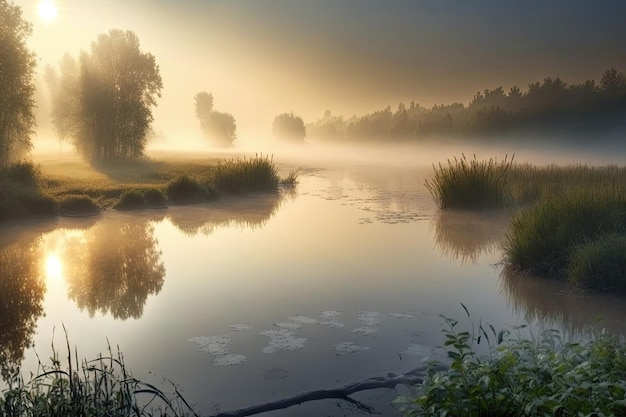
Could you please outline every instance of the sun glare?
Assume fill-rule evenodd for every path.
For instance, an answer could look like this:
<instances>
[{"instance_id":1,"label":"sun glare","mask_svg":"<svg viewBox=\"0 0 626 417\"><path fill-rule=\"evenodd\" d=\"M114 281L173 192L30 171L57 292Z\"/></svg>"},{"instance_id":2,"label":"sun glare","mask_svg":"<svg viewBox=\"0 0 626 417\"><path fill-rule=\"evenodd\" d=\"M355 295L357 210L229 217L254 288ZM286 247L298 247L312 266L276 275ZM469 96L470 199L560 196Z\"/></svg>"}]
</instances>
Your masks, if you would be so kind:
<instances>
[{"instance_id":1,"label":"sun glare","mask_svg":"<svg viewBox=\"0 0 626 417\"><path fill-rule=\"evenodd\" d=\"M49 22L55 20L58 14L58 10L56 6L52 0L43 0L39 2L38 10L39 14L42 19Z\"/></svg>"}]
</instances>

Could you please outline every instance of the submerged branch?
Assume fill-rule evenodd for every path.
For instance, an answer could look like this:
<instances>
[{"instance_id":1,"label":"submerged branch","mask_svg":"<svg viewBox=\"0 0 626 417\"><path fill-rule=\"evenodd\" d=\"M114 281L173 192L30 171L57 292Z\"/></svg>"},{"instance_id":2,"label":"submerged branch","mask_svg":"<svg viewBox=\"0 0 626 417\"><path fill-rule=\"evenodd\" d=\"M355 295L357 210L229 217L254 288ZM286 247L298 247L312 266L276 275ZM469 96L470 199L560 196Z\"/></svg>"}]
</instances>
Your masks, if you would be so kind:
<instances>
[{"instance_id":1,"label":"submerged branch","mask_svg":"<svg viewBox=\"0 0 626 417\"><path fill-rule=\"evenodd\" d=\"M217 414L211 417L243 417L286 408L307 402L325 399L340 399L351 403L364 412L371 413L375 411L372 407L354 399L348 396L359 391L384 388L393 390L398 384L411 385L417 384L422 382L428 369L425 365L402 374L398 374L390 373L384 376L374 377L369 378L330 389L324 389L305 392L294 396L272 401L249 407Z\"/></svg>"}]
</instances>

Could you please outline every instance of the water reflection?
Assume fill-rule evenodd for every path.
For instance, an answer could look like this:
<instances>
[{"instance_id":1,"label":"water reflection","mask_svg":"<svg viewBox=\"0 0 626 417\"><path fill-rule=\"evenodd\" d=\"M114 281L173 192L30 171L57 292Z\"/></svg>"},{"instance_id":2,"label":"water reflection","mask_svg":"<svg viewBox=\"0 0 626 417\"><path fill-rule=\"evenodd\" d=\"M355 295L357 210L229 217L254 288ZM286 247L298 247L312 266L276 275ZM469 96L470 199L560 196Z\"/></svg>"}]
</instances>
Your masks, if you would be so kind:
<instances>
[{"instance_id":1,"label":"water reflection","mask_svg":"<svg viewBox=\"0 0 626 417\"><path fill-rule=\"evenodd\" d=\"M116 319L140 318L148 296L158 294L164 282L165 269L154 233L153 223L145 219L131 218L125 220L117 219L99 223L81 234L67 235L64 244L62 265L68 288L68 294L81 310L87 310L92 317L97 311L103 314L109 313Z\"/></svg>"},{"instance_id":2,"label":"water reflection","mask_svg":"<svg viewBox=\"0 0 626 417\"><path fill-rule=\"evenodd\" d=\"M209 235L218 227L238 226L250 229L260 228L276 213L285 197L284 193L253 195L242 198L225 198L211 205L179 207L169 212L168 217L171 223L186 235L193 236L198 234ZM288 196L295 197L288 192Z\"/></svg>"},{"instance_id":3,"label":"water reflection","mask_svg":"<svg viewBox=\"0 0 626 417\"><path fill-rule=\"evenodd\" d=\"M27 245L21 244L0 248L0 369L5 377L7 371L21 362L25 350L31 346L37 321L43 314L42 302L45 291L45 284L41 278L39 256L39 241Z\"/></svg>"},{"instance_id":4,"label":"water reflection","mask_svg":"<svg viewBox=\"0 0 626 417\"><path fill-rule=\"evenodd\" d=\"M497 248L504 238L507 226L510 220L510 215L506 212L478 212L451 210L438 210L432 219L429 230L434 231L436 245L443 256L451 257L463 263L469 262L476 263L482 254L490 253Z\"/></svg>"},{"instance_id":5,"label":"water reflection","mask_svg":"<svg viewBox=\"0 0 626 417\"><path fill-rule=\"evenodd\" d=\"M626 305L623 298L604 294L592 293L571 293L564 283L514 272L505 268L501 275L501 282L502 292L507 296L508 302L515 313L522 316L526 322L531 323L536 321L547 327L561 328L572 336L582 336L599 329L604 328L613 333L624 334L624 317L626 317Z\"/></svg>"}]
</instances>

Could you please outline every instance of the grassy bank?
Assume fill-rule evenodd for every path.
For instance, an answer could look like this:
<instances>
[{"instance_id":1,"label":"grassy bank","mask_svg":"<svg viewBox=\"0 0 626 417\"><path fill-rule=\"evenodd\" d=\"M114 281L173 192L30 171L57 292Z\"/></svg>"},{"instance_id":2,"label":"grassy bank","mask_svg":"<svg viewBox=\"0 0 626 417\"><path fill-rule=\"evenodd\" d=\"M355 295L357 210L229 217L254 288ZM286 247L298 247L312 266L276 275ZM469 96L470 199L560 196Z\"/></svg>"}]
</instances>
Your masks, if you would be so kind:
<instances>
[{"instance_id":1,"label":"grassy bank","mask_svg":"<svg viewBox=\"0 0 626 417\"><path fill-rule=\"evenodd\" d=\"M626 372L626 348L617 338L599 331L591 341L583 343L566 341L557 330L546 330L537 337L522 337L521 327L497 332L492 326L482 324L467 331L458 331L456 319L444 318L446 325L444 331L448 356L451 361L448 369L441 371L433 369L423 383L417 387L414 396L399 399L405 406L405 415L410 416L575 416L626 416L626 382L623 377ZM482 356L476 352L477 345L482 342L488 345L488 355Z\"/></svg>"},{"instance_id":2,"label":"grassy bank","mask_svg":"<svg viewBox=\"0 0 626 417\"><path fill-rule=\"evenodd\" d=\"M586 165L547 166L541 167L525 164L517 164L507 157L501 163L493 159L482 161L463 157L435 167L435 176L425 184L440 209L466 209L505 208L515 210L504 244L505 262L511 269L556 279L568 281L572 288L601 290L626 293L626 191L626 168L614 166L591 167Z\"/></svg>"},{"instance_id":3,"label":"grassy bank","mask_svg":"<svg viewBox=\"0 0 626 417\"><path fill-rule=\"evenodd\" d=\"M130 163L110 164L93 167L77 158L65 158L61 160L45 160L36 165L29 163L20 163L0 173L0 220L4 220L35 215L48 215L65 214L69 215L90 214L109 208L128 210L214 200L220 195L256 192L275 192L282 181L296 181L297 174L290 174L284 179L279 178L278 168L271 157L256 156L251 158L215 160L179 159L143 160Z\"/></svg>"}]
</instances>

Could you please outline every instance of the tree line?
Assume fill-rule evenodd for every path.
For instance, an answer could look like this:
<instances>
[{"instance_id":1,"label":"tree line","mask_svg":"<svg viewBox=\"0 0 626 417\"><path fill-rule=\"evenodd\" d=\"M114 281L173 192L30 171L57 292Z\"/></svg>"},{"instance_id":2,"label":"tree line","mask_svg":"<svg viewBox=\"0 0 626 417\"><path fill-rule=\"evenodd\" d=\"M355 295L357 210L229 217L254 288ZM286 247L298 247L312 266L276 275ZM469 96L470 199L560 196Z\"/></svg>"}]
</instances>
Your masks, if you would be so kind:
<instances>
[{"instance_id":1,"label":"tree line","mask_svg":"<svg viewBox=\"0 0 626 417\"><path fill-rule=\"evenodd\" d=\"M401 102L395 111L390 107L360 116L346 118L335 116L327 109L322 118L307 126L307 135L316 139L336 142L345 141L366 141L387 142L420 141L430 137L453 136L503 136L507 134L528 131L563 131L572 133L578 131L607 131L624 126L626 111L626 75L613 67L603 73L599 82L591 80L576 84L568 84L560 78L547 77L541 82L530 83L525 91L515 86L506 91L501 87L476 93L469 104L455 103L428 108L412 102L408 106Z\"/></svg>"},{"instance_id":2,"label":"tree line","mask_svg":"<svg viewBox=\"0 0 626 417\"><path fill-rule=\"evenodd\" d=\"M531 83L525 91L515 86L506 91L501 87L476 93L469 105L455 103L428 108L412 102L407 106L401 102L394 112L390 107L365 115L348 118L338 117L327 111L321 119L306 126L301 118L292 112L277 114L272 123L272 132L276 139L303 144L305 137L330 141L381 141L386 142L419 141L432 136L477 135L500 135L524 129L588 128L595 130L610 129L626 120L626 75L613 68L604 72L598 82L590 80L577 84L568 84L561 79L548 77L541 82ZM114 29L97 37L88 51L83 51L76 57L66 54L56 67L47 66L43 74L51 96L52 123L59 136L73 144L76 151L89 161L130 160L143 157L152 132L153 112L164 84L154 55L142 51L139 39L134 32ZM36 56L26 45L33 26L23 18L21 8L6 0L0 1L0 169L24 157L32 147L31 137L35 127L35 82ZM237 123L232 114L214 109L214 99L212 93L200 92L194 96L196 115L202 132L213 145L223 147L232 146L237 138Z\"/></svg>"}]
</instances>

